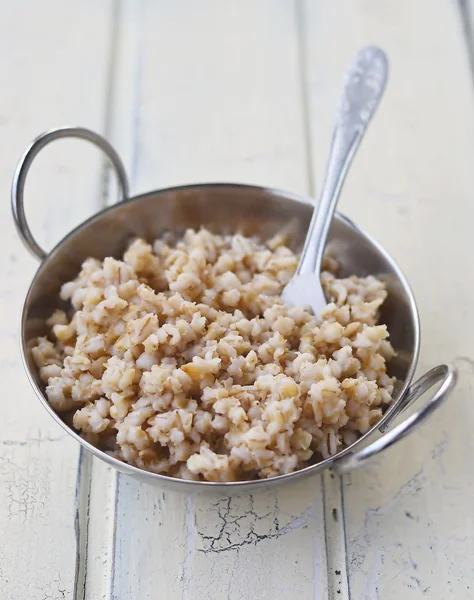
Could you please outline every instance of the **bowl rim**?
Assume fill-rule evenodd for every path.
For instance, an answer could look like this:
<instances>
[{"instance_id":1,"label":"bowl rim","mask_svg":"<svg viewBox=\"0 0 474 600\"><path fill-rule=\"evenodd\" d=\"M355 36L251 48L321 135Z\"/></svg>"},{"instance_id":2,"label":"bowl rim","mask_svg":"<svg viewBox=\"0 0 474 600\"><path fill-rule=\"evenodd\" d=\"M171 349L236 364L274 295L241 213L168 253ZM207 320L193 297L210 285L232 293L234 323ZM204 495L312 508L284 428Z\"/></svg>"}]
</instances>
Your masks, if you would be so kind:
<instances>
[{"instance_id":1,"label":"bowl rim","mask_svg":"<svg viewBox=\"0 0 474 600\"><path fill-rule=\"evenodd\" d=\"M359 446L377 431L383 431L385 426L398 414L400 405L414 376L418 361L420 345L420 326L418 309L411 287L397 263L381 244L347 217L336 212L334 218L345 223L367 239L391 266L408 299L414 325L414 341L413 356L405 379L398 392L398 396L378 422L352 444L334 455L314 464L292 472L265 479L222 482L218 481L198 481L181 479L145 470L121 461L83 439L74 429L64 422L49 404L43 391L36 381L28 365L27 355L29 351L25 337L26 317L36 283L38 278L54 255L60 252L63 245L68 239L104 215L113 211L124 204L129 204L166 193L187 191L191 192L209 188L224 188L275 196L282 200L310 204L315 203L311 197L275 188L241 183L211 182L179 185L163 188L132 196L102 209L75 227L59 241L41 262L29 286L21 311L20 347L22 362L30 383L42 405L58 424L84 448L119 471L156 484L171 485L176 487L193 486L196 490L201 489L228 490L237 488L242 489L288 482L297 478L309 476L325 469L343 457L353 453L355 448Z\"/></svg>"}]
</instances>

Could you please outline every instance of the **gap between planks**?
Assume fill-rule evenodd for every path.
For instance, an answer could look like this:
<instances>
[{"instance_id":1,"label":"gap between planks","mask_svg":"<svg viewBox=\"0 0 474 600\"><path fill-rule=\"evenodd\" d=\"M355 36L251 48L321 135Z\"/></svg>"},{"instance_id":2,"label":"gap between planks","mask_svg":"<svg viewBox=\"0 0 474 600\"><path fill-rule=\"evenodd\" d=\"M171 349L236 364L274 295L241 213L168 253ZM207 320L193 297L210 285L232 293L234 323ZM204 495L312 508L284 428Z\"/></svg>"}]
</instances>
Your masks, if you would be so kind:
<instances>
[{"instance_id":1,"label":"gap between planks","mask_svg":"<svg viewBox=\"0 0 474 600\"><path fill-rule=\"evenodd\" d=\"M81 447L79 452L75 499L75 526L76 558L74 588L74 600L95 599L111 597L111 589L113 572L111 559L115 544L116 489L118 474L105 464ZM121 1L116 1L111 4L111 27L109 49L107 61L107 77L105 89L104 116L102 133L107 140L111 134L116 69L115 58L118 41L118 30L120 18ZM117 182L110 176L112 169L107 157L103 156L100 181L99 198L99 211L106 207L118 189ZM101 526L102 532L97 536L97 525ZM91 535L91 523L94 523L94 534ZM112 540L112 545L107 543L108 538ZM102 510L104 501L107 508ZM111 547L110 557L107 551Z\"/></svg>"}]
</instances>

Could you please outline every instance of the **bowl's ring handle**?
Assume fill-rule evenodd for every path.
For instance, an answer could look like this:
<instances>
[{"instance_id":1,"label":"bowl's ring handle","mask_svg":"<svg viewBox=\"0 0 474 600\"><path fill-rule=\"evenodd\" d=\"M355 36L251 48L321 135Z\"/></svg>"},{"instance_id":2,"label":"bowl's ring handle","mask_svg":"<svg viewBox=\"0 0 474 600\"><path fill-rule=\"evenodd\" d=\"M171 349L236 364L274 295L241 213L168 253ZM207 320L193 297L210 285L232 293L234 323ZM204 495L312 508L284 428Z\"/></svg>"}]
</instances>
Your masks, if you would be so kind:
<instances>
[{"instance_id":1,"label":"bowl's ring handle","mask_svg":"<svg viewBox=\"0 0 474 600\"><path fill-rule=\"evenodd\" d=\"M129 185L124 166L116 151L106 139L94 132L80 127L65 127L47 131L36 138L27 149L18 163L14 176L11 193L12 212L17 230L26 248L37 258L42 260L48 255L36 242L27 223L24 208L24 189L27 174L34 159L41 149L51 142L57 139L69 137L81 138L89 141L98 147L107 155L115 170L121 191L122 199L127 199L129 192Z\"/></svg>"},{"instance_id":2,"label":"bowl's ring handle","mask_svg":"<svg viewBox=\"0 0 474 600\"><path fill-rule=\"evenodd\" d=\"M419 409L395 427L361 450L345 456L333 463L333 469L340 474L350 471L362 465L368 460L405 437L435 410L445 400L456 383L457 373L455 366L442 364L435 367L423 375L413 384L408 388L404 402L405 408L422 396L427 390L437 383L442 382L434 396L430 399Z\"/></svg>"}]
</instances>

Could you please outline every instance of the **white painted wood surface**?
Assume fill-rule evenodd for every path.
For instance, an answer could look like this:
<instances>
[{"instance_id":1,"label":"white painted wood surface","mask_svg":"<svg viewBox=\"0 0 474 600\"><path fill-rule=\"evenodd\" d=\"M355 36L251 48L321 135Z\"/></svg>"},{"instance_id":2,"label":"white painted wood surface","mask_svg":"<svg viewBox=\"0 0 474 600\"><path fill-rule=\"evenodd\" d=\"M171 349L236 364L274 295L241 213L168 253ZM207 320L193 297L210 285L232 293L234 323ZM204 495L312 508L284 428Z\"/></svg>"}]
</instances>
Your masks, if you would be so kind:
<instances>
[{"instance_id":1,"label":"white painted wood surface","mask_svg":"<svg viewBox=\"0 0 474 600\"><path fill-rule=\"evenodd\" d=\"M38 133L55 124L79 122L101 131L104 125L105 101L111 30L111 2L85 1L79 11L74 3L61 0L46 0L40 3L25 1L3 3L0 21L0 129L2 140L0 146L0 184L2 192L0 231L1 254L0 337L2 396L3 413L0 422L0 596L1 600L71 598L74 591L78 549L75 533L75 493L79 452L76 445L48 416L35 399L24 374L18 348L19 310L37 264L20 244L13 225L9 204L9 189L16 162L26 146ZM95 212L100 205L100 161L97 153L84 143L64 141L57 146L45 149L32 169L26 190L28 218L40 243L48 249L81 220Z\"/></svg>"},{"instance_id":2,"label":"white painted wood surface","mask_svg":"<svg viewBox=\"0 0 474 600\"><path fill-rule=\"evenodd\" d=\"M474 382L472 328L472 239L474 182L469 174L474 155L474 102L471 76L459 5L453 0L339 0L246 0L65 2L24 0L4 7L0 26L0 126L4 141L0 148L4 219L0 222L3 257L0 334L6 413L0 424L0 599L84 598L88 600L197 599L263 600L340 598L344 600L467 599L474 597L474 525L471 517L474 498L474 476L467 458L472 451L473 412L470 405ZM134 193L181 183L211 180L249 182L314 194L321 180L341 76L354 51L366 43L378 43L389 53L391 68L389 88L357 158L341 200L341 209L387 245L411 281L420 307L423 335L420 372L441 361L456 359L461 376L455 395L423 429L361 471L341 479L327 474L277 491L227 499L210 496L188 497L142 485L81 454L39 407L22 372L16 341L19 307L35 267L15 235L6 199L14 166L25 145L42 129L67 123L81 124L105 133L124 157ZM102 161L84 142L62 143L41 154L29 180L27 212L39 241L48 248L78 222L115 197L103 195Z\"/></svg>"}]
</instances>

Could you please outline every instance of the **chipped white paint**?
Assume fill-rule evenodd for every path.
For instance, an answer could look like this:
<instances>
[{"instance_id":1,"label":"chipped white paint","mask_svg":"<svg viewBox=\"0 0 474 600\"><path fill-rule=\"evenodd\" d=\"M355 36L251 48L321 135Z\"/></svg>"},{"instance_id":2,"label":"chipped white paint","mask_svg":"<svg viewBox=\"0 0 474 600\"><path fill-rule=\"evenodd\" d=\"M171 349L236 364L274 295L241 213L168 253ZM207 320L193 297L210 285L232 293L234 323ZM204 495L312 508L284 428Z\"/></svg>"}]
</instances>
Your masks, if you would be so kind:
<instances>
[{"instance_id":1,"label":"chipped white paint","mask_svg":"<svg viewBox=\"0 0 474 600\"><path fill-rule=\"evenodd\" d=\"M87 456L79 464L79 451L41 410L23 376L15 341L19 305L36 266L18 242L4 201L1 239L6 275L0 295L1 368L7 399L15 398L0 424L0 598L37 600L75 597L90 600L194 599L273 600L300 598L358 600L474 598L474 527L469 517L474 499L474 475L465 457L470 449L474 415L469 409L474 380L472 336L467 335L473 284L464 277L471 269L474 184L469 174L474 154L474 97L459 8L455 0L378 0L242 0L73 2L23 0L4 7L0 24L1 130L8 143L2 145L0 178L6 199L15 161L30 138L49 126L75 122L105 132L125 159L134 192L186 182L224 180L254 183L313 193L320 182L342 73L353 53L364 43L378 43L388 51L392 67L388 90L356 160L341 201L341 209L377 237L396 256L413 285L420 306L423 334L420 370L456 356L461 375L457 392L425 428L360 471L342 479L327 474L277 490L229 498L206 495L188 497L139 484ZM63 142L41 154L29 182L27 212L40 243L48 247L75 224L102 205L101 161L86 144ZM461 422L455 414L468 410ZM75 512L76 479L79 508Z\"/></svg>"},{"instance_id":2,"label":"chipped white paint","mask_svg":"<svg viewBox=\"0 0 474 600\"><path fill-rule=\"evenodd\" d=\"M9 189L16 162L28 143L41 131L55 124L80 122L99 131L103 128L108 47L110 36L111 2L83 2L81 8L62 0L46 0L40 3L29 1L3 3L0 21L0 129L2 141L0 145L0 184L2 192L0 228L1 260L0 319L2 406L0 427L0 598L7 600L67 599L73 596L76 569L75 508L74 501L79 451L77 447L43 410L29 387L21 364L18 347L19 309L37 265L18 241L9 209ZM64 142L43 151L33 169L26 188L28 218L41 245L49 248L74 225L97 210L99 203L100 162L97 153L85 144Z\"/></svg>"}]
</instances>

